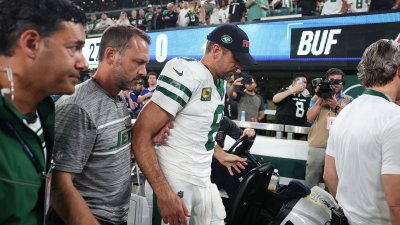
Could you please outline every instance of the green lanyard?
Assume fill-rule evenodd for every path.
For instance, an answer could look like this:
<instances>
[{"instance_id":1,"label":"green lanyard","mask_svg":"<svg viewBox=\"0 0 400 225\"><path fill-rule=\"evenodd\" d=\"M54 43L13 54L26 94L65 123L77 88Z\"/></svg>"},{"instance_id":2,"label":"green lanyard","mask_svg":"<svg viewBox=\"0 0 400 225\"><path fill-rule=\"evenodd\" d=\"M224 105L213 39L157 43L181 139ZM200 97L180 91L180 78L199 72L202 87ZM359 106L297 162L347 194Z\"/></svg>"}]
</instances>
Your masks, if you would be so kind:
<instances>
[{"instance_id":1,"label":"green lanyard","mask_svg":"<svg viewBox=\"0 0 400 225\"><path fill-rule=\"evenodd\" d=\"M387 100L387 101L391 101L390 100L386 95L381 92L375 90L369 89L367 89L362 93L365 94L376 96L381 97Z\"/></svg>"}]
</instances>

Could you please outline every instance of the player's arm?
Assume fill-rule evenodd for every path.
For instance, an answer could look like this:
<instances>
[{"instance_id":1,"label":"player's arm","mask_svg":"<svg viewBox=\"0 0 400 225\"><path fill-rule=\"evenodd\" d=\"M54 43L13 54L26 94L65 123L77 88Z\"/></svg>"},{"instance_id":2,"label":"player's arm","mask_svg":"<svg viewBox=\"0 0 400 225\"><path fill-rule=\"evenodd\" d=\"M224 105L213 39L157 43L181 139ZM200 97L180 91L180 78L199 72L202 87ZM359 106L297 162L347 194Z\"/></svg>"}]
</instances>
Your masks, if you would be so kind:
<instances>
[{"instance_id":1,"label":"player's arm","mask_svg":"<svg viewBox=\"0 0 400 225\"><path fill-rule=\"evenodd\" d=\"M335 164L335 158L329 155L325 155L325 164L323 176L324 181L329 191L332 195L334 198L336 195L338 182L338 178L336 169Z\"/></svg>"},{"instance_id":2,"label":"player's arm","mask_svg":"<svg viewBox=\"0 0 400 225\"><path fill-rule=\"evenodd\" d=\"M186 225L186 218L189 214L182 200L172 190L162 172L157 159L152 139L171 119L171 115L153 102L151 100L143 109L140 114L133 127L132 142L132 150L140 168L153 189L153 190L157 197L157 202L161 217L162 217L165 223L176 224L179 219Z\"/></svg>"},{"instance_id":3,"label":"player's arm","mask_svg":"<svg viewBox=\"0 0 400 225\"><path fill-rule=\"evenodd\" d=\"M73 182L74 175L70 173L58 171L53 172L52 181L53 184L51 192L51 204L52 208L56 211L58 216L63 220L65 224L72 225L100 225L99 223L91 212L85 201L81 195L74 186Z\"/></svg>"}]
</instances>

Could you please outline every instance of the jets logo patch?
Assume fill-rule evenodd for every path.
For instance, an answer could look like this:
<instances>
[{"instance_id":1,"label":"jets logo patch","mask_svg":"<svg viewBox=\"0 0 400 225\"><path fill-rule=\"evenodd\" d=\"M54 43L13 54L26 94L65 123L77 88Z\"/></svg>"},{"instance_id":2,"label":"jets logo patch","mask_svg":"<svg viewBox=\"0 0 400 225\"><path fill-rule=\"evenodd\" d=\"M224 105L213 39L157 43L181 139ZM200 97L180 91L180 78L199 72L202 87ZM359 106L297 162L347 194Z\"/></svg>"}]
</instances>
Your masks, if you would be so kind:
<instances>
[{"instance_id":1,"label":"jets logo patch","mask_svg":"<svg viewBox=\"0 0 400 225\"><path fill-rule=\"evenodd\" d=\"M221 37L221 41L225 43L225 44L229 44L233 42L233 39L228 35L224 35Z\"/></svg>"},{"instance_id":2,"label":"jets logo patch","mask_svg":"<svg viewBox=\"0 0 400 225\"><path fill-rule=\"evenodd\" d=\"M201 101L211 101L211 96L212 90L209 86L208 88L203 88L202 91L201 97Z\"/></svg>"}]
</instances>

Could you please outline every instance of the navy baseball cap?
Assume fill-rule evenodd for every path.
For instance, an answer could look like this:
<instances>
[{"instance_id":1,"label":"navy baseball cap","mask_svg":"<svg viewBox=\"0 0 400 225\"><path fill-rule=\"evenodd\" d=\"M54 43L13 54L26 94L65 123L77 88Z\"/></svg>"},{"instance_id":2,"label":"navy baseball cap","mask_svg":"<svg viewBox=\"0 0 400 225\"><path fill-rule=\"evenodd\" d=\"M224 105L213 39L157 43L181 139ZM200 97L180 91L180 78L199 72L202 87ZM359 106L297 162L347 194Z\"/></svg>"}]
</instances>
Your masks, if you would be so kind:
<instances>
[{"instance_id":1,"label":"navy baseball cap","mask_svg":"<svg viewBox=\"0 0 400 225\"><path fill-rule=\"evenodd\" d=\"M236 60L237 60L242 64L248 66L257 64L253 57L250 55L249 50L250 43L247 34L240 28L236 25L230 24L224 24L217 27L207 36L207 40L211 41L220 45L224 47L232 52Z\"/></svg>"}]
</instances>

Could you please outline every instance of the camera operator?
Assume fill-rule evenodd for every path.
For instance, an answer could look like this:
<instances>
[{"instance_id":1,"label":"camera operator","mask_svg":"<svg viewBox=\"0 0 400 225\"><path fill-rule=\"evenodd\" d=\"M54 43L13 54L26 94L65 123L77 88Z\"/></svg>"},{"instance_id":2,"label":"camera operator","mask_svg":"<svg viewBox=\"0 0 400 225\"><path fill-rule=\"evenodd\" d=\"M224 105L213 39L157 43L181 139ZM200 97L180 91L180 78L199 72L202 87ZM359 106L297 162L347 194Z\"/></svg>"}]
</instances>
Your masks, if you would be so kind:
<instances>
[{"instance_id":1,"label":"camera operator","mask_svg":"<svg viewBox=\"0 0 400 225\"><path fill-rule=\"evenodd\" d=\"M262 121L265 117L264 110L264 99L260 95L256 94L255 90L257 86L255 80L252 76L242 73L241 72L241 77L237 78L230 87L228 91L228 96L233 99L238 101L239 117L242 111L246 112L245 113L245 121L258 122Z\"/></svg>"},{"instance_id":2,"label":"camera operator","mask_svg":"<svg viewBox=\"0 0 400 225\"><path fill-rule=\"evenodd\" d=\"M277 107L276 118L277 116L277 123L282 124L298 126L308 126L306 115L309 105L310 98L310 94L307 89L307 75L303 73L297 73L293 75L292 84L289 86L281 89L278 93L274 95L272 100Z\"/></svg>"},{"instance_id":3,"label":"camera operator","mask_svg":"<svg viewBox=\"0 0 400 225\"><path fill-rule=\"evenodd\" d=\"M312 81L313 85L317 85L316 90L316 95L311 99L309 108L307 112L307 120L312 123L308 137L309 148L306 167L305 184L311 188L312 187L318 184L322 177L326 147L329 134L329 129L336 117L343 108L353 100L352 96L344 95L342 91L344 79L343 78L344 74L342 70L335 68L331 68L326 73L326 80L320 83Z\"/></svg>"}]
</instances>

